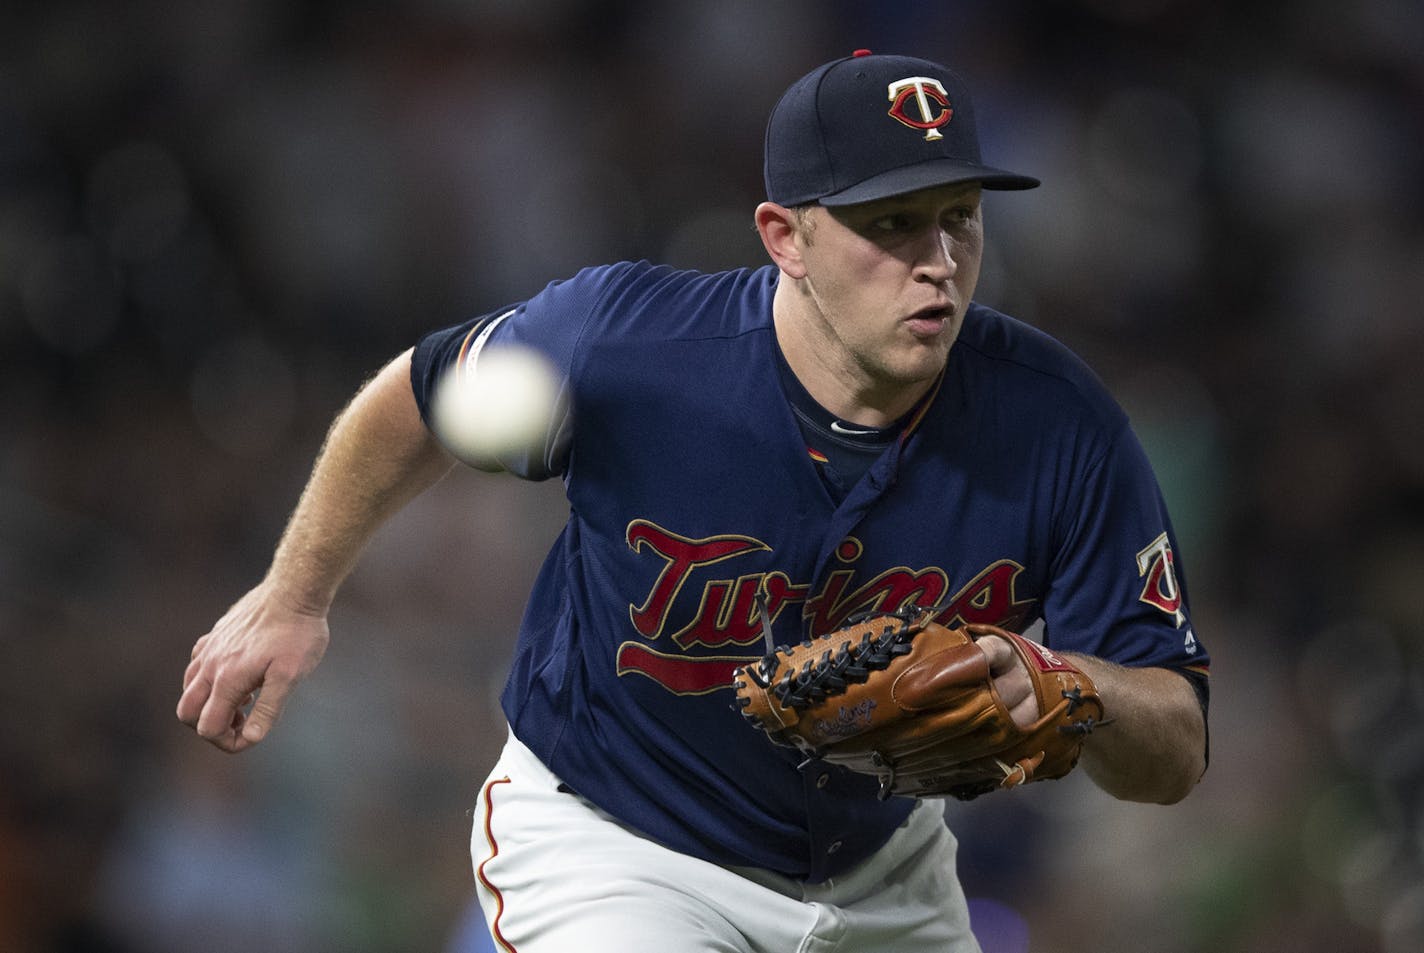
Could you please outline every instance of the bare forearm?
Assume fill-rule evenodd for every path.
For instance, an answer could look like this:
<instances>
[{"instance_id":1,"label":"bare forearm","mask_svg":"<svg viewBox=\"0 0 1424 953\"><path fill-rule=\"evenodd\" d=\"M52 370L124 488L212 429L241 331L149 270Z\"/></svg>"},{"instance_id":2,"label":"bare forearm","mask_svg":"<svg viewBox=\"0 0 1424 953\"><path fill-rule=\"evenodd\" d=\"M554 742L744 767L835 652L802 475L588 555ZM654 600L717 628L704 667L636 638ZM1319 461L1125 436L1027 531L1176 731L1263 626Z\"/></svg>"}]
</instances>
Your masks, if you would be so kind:
<instances>
[{"instance_id":1,"label":"bare forearm","mask_svg":"<svg viewBox=\"0 0 1424 953\"><path fill-rule=\"evenodd\" d=\"M410 352L395 359L359 392L333 425L264 580L236 602L194 646L176 712L179 719L220 750L237 753L261 742L279 719L291 690L316 668L330 640L326 614L336 592L374 532L398 509L445 474L454 464L421 422L409 382Z\"/></svg>"},{"instance_id":2,"label":"bare forearm","mask_svg":"<svg viewBox=\"0 0 1424 953\"><path fill-rule=\"evenodd\" d=\"M370 538L391 515L446 474L454 463L422 424L409 383L410 351L388 364L358 394L333 423L306 487L290 519L264 582L291 606L312 613L324 613Z\"/></svg>"},{"instance_id":3,"label":"bare forearm","mask_svg":"<svg viewBox=\"0 0 1424 953\"><path fill-rule=\"evenodd\" d=\"M1161 668L1126 668L1094 658L1075 655L1072 660L1093 680L1102 697L1108 723L1091 734L1084 745L1081 766L1100 788L1120 799L1171 804L1188 795L1205 770L1205 725L1196 693L1184 677Z\"/></svg>"}]
</instances>

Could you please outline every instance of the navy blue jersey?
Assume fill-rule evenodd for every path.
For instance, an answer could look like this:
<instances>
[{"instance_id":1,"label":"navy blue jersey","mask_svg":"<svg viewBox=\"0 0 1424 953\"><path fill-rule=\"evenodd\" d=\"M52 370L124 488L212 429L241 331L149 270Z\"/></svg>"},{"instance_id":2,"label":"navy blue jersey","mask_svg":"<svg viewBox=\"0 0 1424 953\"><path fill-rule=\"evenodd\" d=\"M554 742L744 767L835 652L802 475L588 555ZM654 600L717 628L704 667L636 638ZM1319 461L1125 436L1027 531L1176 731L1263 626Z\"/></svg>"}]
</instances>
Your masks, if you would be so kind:
<instances>
[{"instance_id":1,"label":"navy blue jersey","mask_svg":"<svg viewBox=\"0 0 1424 953\"><path fill-rule=\"evenodd\" d=\"M835 626L860 610L939 605L941 622L989 622L1019 631L1042 619L1045 643L1126 664L1205 672L1208 655L1193 633L1175 538L1153 473L1124 413L1084 364L1051 337L983 306L971 305L943 375L905 424L901 434L847 493L833 493L817 471L825 459L806 443L781 382L771 311L779 272L771 267L709 275L627 263L586 270L518 305L423 338L417 346L411 379L423 414L439 373L484 337L489 347L515 341L541 349L567 377L571 424L555 428L543 452L503 462L524 478L563 477L571 515L532 588L502 702L513 732L573 788L608 812L678 850L724 864L757 866L816 882L864 859L905 819L911 802L875 799L876 782L777 747L732 709L731 671L765 653L758 593L764 602L776 643L789 643Z\"/></svg>"}]
</instances>

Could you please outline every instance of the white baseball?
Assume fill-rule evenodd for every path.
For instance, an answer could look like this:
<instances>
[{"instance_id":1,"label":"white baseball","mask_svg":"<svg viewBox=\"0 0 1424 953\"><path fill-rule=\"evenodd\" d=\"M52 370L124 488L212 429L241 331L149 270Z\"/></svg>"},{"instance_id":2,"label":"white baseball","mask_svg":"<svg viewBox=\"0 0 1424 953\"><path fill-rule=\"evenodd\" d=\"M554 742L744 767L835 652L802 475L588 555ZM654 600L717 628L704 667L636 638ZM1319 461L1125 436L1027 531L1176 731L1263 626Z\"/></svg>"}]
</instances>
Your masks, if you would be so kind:
<instances>
[{"instance_id":1,"label":"white baseball","mask_svg":"<svg viewBox=\"0 0 1424 953\"><path fill-rule=\"evenodd\" d=\"M533 449L543 443L552 422L561 384L557 372L547 359L530 348L507 345L483 350L471 366L449 368L437 386L430 411L433 430L448 450L467 463L488 466L500 457Z\"/></svg>"}]
</instances>

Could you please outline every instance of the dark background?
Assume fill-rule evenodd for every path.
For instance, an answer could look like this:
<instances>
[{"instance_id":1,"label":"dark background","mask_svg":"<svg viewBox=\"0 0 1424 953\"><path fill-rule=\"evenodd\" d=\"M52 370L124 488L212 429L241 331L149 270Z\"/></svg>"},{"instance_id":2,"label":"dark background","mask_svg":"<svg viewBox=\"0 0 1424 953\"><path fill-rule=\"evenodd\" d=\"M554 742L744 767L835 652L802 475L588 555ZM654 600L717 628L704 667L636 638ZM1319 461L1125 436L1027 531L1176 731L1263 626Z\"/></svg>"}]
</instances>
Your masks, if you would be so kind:
<instances>
[{"instance_id":1,"label":"dark background","mask_svg":"<svg viewBox=\"0 0 1424 953\"><path fill-rule=\"evenodd\" d=\"M172 715L191 643L259 576L330 419L365 377L423 332L523 297L583 265L639 256L707 269L764 261L749 218L760 193L761 123L781 89L806 70L859 46L947 60L971 78L990 161L1042 177L1039 191L987 197L989 248L979 298L1055 333L1091 361L1134 416L1176 516L1199 632L1214 655L1213 767L1198 791L1175 808L1116 804L1079 776L951 809L986 951L1413 951L1424 947L1424 391L1417 382L1424 332L1424 8L1412 0L1272 3L1202 0L892 3L647 0L423 0L409 4L198 0L8 3L0 14L0 890L0 949L32 951L371 951L473 949L455 938L472 892L467 810L504 737L495 700L530 575L565 514L560 488L460 471L383 530L337 602L328 657L261 748L232 759L198 742Z\"/></svg>"}]
</instances>

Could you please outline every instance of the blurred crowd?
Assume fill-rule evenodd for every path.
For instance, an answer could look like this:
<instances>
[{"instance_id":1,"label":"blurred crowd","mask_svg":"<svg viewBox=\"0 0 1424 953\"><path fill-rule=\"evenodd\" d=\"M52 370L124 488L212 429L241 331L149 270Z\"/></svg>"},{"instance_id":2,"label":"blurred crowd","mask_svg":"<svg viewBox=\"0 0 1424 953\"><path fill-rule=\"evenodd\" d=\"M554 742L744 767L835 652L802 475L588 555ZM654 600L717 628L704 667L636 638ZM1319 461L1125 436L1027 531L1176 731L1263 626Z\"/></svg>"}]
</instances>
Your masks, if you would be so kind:
<instances>
[{"instance_id":1,"label":"blurred crowd","mask_svg":"<svg viewBox=\"0 0 1424 953\"><path fill-rule=\"evenodd\" d=\"M191 643L260 575L330 420L361 381L423 332L519 299L584 265L640 257L709 270L764 261L749 214L761 196L761 124L780 90L812 66L861 46L946 60L970 77L989 159L1043 178L1039 191L986 198L988 254L979 299L1055 333L1093 364L1134 417L1176 517L1198 630L1214 657L1211 768L1199 790L1174 808L1116 804L1079 777L950 808L985 953L1073 951L1402 953L1424 949L1424 343L1424 9L1414 0L1251 0L840 0L421 0L399 4L326 0L17 0L0 11L0 948L10 953L473 952L468 808L505 735L496 700L527 585L567 511L559 486L459 471L382 531L340 597L328 657L263 747L231 759L196 741L172 716Z\"/></svg>"}]
</instances>

